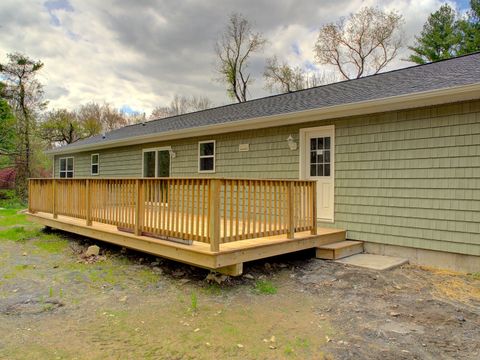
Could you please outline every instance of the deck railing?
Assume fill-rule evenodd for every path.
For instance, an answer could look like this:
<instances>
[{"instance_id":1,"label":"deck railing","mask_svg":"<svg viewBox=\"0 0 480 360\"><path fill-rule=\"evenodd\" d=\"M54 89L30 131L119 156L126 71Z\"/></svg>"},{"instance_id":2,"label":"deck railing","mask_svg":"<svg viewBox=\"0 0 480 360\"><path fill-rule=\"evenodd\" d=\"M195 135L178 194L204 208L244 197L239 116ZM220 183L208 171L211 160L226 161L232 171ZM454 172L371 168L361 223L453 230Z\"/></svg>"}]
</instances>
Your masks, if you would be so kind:
<instances>
[{"instance_id":1,"label":"deck railing","mask_svg":"<svg viewBox=\"0 0 480 360\"><path fill-rule=\"evenodd\" d=\"M93 222L115 225L121 230L130 231L138 235L144 235L179 241L196 241L209 243L212 251L219 251L220 244L235 241L282 234L286 234L291 239L297 231L309 231L316 234L316 185L315 181L293 180L226 179L207 178L157 178L153 179L31 179L29 185L29 211L51 213L55 219L60 215L86 220L86 225L91 226Z\"/></svg>"}]
</instances>

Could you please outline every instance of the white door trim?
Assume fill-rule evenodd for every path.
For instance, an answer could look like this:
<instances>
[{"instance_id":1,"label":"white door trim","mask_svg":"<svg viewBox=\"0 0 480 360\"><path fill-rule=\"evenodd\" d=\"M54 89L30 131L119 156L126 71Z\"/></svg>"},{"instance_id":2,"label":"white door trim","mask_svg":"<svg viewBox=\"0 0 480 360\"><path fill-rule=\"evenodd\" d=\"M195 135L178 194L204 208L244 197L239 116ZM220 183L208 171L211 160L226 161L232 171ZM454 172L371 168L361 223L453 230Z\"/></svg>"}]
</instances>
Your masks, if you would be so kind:
<instances>
[{"instance_id":1,"label":"white door trim","mask_svg":"<svg viewBox=\"0 0 480 360\"><path fill-rule=\"evenodd\" d=\"M335 199L334 195L335 191L335 125L328 125L324 126L305 128L301 128L299 131L299 139L300 143L299 150L300 151L299 158L299 179L303 180L307 179L306 156L306 145L307 147L306 137L308 133L318 131L329 131L333 133L331 141L331 174L333 185L332 197L333 201L333 207L335 208ZM333 211L332 219L317 219L317 221L322 222L334 223L335 211Z\"/></svg>"},{"instance_id":2,"label":"white door trim","mask_svg":"<svg viewBox=\"0 0 480 360\"><path fill-rule=\"evenodd\" d=\"M155 152L155 177L153 178L158 178L157 173L158 175L158 151L169 151L170 161L169 168L169 172L170 176L168 177L171 177L172 167L172 147L170 146L166 146L162 147L148 148L142 149L142 160L141 158L142 164L142 178L145 178L144 173L144 156L145 152Z\"/></svg>"}]
</instances>

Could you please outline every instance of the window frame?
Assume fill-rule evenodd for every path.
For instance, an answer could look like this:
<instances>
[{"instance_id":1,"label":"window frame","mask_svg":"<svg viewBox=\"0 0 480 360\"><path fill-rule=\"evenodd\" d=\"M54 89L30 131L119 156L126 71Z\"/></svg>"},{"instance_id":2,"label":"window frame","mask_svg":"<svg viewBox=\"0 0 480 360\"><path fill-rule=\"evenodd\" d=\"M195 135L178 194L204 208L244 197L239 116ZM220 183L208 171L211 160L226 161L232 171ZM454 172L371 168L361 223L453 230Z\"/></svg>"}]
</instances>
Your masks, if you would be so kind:
<instances>
[{"instance_id":1,"label":"window frame","mask_svg":"<svg viewBox=\"0 0 480 360\"><path fill-rule=\"evenodd\" d=\"M67 157L60 157L59 160L59 178L64 179L74 178L75 170L75 161L73 156L69 156ZM72 159L72 170L68 170L68 159ZM61 162L63 160L65 160L65 170L62 171ZM67 177L68 173L71 173L72 175L71 177ZM65 176L63 177L61 176L63 171L64 174L65 172Z\"/></svg>"},{"instance_id":2,"label":"window frame","mask_svg":"<svg viewBox=\"0 0 480 360\"><path fill-rule=\"evenodd\" d=\"M99 153L93 153L95 154L91 154L91 175L94 176L98 176L100 172L100 157ZM93 171L93 166L96 165L97 167L97 171L95 174ZM93 157L96 156L97 156L97 161L95 164L93 161Z\"/></svg>"},{"instance_id":3,"label":"window frame","mask_svg":"<svg viewBox=\"0 0 480 360\"><path fill-rule=\"evenodd\" d=\"M215 173L216 171L216 140L205 140L203 141L199 141L198 144L198 173ZM201 170L201 159L203 159L204 158L212 158L213 160L213 169L211 170ZM213 155L201 155L201 145L208 143L213 143Z\"/></svg>"},{"instance_id":4,"label":"window frame","mask_svg":"<svg viewBox=\"0 0 480 360\"><path fill-rule=\"evenodd\" d=\"M172 150L171 146L164 146L166 147L162 147L150 148L142 149L142 178L167 178L171 177L172 169ZM169 163L169 176L167 177L159 177L158 174L158 152L160 152L161 151L168 151L170 160ZM146 177L145 174L145 153L147 152L154 152L155 154L155 168L154 172L155 176L153 177Z\"/></svg>"}]
</instances>

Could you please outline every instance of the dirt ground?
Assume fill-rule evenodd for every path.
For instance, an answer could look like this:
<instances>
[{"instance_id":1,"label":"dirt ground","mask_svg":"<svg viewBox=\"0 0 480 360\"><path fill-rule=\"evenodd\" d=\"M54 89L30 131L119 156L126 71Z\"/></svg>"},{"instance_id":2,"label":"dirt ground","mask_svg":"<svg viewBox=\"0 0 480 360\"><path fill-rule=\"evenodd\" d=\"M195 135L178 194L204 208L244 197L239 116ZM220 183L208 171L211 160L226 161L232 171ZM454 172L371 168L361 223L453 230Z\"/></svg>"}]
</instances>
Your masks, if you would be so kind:
<instances>
[{"instance_id":1,"label":"dirt ground","mask_svg":"<svg viewBox=\"0 0 480 360\"><path fill-rule=\"evenodd\" d=\"M385 272L370 271L312 258L312 251L245 264L245 275L238 278L226 278L220 285L214 280L206 281L207 271L165 260L57 231L46 232L39 227L28 223L23 216L9 210L0 210L0 358L5 359L480 359L480 274L465 275L406 266ZM88 245L97 243L101 248L100 256L86 259L83 255Z\"/></svg>"}]
</instances>

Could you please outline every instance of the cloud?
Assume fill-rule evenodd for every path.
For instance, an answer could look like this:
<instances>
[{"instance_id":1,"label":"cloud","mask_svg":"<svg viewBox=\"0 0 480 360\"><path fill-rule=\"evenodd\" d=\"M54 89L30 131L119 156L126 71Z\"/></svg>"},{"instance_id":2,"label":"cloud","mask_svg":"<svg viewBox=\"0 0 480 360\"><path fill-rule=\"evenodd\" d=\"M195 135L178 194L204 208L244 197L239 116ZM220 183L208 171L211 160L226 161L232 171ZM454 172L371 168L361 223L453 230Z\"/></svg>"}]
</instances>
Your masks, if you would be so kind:
<instances>
[{"instance_id":1,"label":"cloud","mask_svg":"<svg viewBox=\"0 0 480 360\"><path fill-rule=\"evenodd\" d=\"M0 22L2 30L0 61L4 61L6 53L19 51L44 62L45 66L40 80L45 84L50 107L74 107L89 101L108 102L118 107L148 113L157 105L168 104L174 94L209 96L218 105L230 102L221 83L216 81L214 43L226 22L229 14L234 11L243 13L269 41L263 53L252 56L250 68L256 79L249 90L251 98L268 95L263 88L262 74L266 57L276 54L279 58L295 65L318 68L314 61L313 48L319 27L356 11L364 5L376 5L388 10L396 9L405 16L405 38L411 43L414 34L419 32L429 13L437 9L443 1L431 0L389 0L385 1L361 0L300 1L292 0L277 0L274 7L268 0L217 0L205 1L199 0L179 1L175 0L149 1L106 0L101 2L92 0L58 0L42 2L35 1L19 6L17 0L2 0L0 4ZM392 67L406 66L410 64L398 59Z\"/></svg>"}]
</instances>

